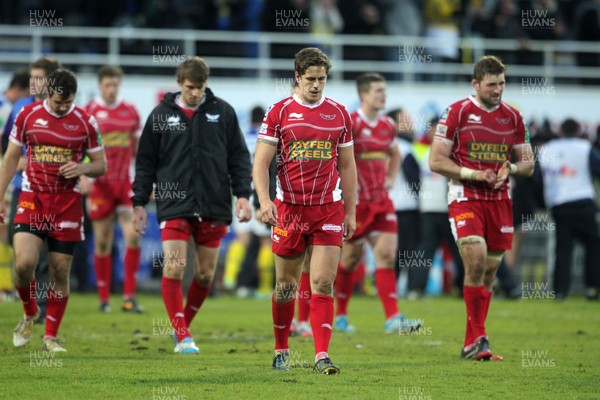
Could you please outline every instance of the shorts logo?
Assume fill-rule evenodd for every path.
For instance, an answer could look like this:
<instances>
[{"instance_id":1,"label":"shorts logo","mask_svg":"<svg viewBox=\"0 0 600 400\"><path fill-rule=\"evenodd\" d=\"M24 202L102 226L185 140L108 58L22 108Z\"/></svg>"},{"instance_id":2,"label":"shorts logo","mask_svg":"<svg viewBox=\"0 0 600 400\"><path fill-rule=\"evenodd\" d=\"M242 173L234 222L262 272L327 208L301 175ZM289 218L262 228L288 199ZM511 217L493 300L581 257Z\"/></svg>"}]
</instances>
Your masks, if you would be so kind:
<instances>
[{"instance_id":1,"label":"shorts logo","mask_svg":"<svg viewBox=\"0 0 600 400\"><path fill-rule=\"evenodd\" d=\"M278 235L283 237L287 237L288 235L288 231L284 229L282 229L278 227L273 227L273 233L275 238L275 235Z\"/></svg>"},{"instance_id":2,"label":"shorts logo","mask_svg":"<svg viewBox=\"0 0 600 400\"><path fill-rule=\"evenodd\" d=\"M274 234L273 235L273 239L275 242L279 242L280 241L280 237L278 235Z\"/></svg>"},{"instance_id":3,"label":"shorts logo","mask_svg":"<svg viewBox=\"0 0 600 400\"><path fill-rule=\"evenodd\" d=\"M30 209L31 210L35 210L35 204L32 202L26 201L23 201L19 202L18 206L22 208Z\"/></svg>"},{"instance_id":4,"label":"shorts logo","mask_svg":"<svg viewBox=\"0 0 600 400\"><path fill-rule=\"evenodd\" d=\"M513 233L514 231L514 227L512 226L502 226L500 230L503 233Z\"/></svg>"},{"instance_id":5,"label":"shorts logo","mask_svg":"<svg viewBox=\"0 0 600 400\"><path fill-rule=\"evenodd\" d=\"M469 160L477 161L492 162L502 162L506 161L509 148L507 144L496 143L474 142L470 142L467 144L468 150L468 156Z\"/></svg>"},{"instance_id":6,"label":"shorts logo","mask_svg":"<svg viewBox=\"0 0 600 400\"><path fill-rule=\"evenodd\" d=\"M289 160L328 160L332 159L333 150L333 142L328 140L298 140L294 141L291 141L289 147Z\"/></svg>"},{"instance_id":7,"label":"shorts logo","mask_svg":"<svg viewBox=\"0 0 600 400\"><path fill-rule=\"evenodd\" d=\"M74 229L79 227L79 223L70 221L63 221L59 223L59 228L62 229Z\"/></svg>"},{"instance_id":8,"label":"shorts logo","mask_svg":"<svg viewBox=\"0 0 600 400\"><path fill-rule=\"evenodd\" d=\"M397 221L397 215L392 213L388 213L390 214L386 214L386 220L389 221Z\"/></svg>"},{"instance_id":9,"label":"shorts logo","mask_svg":"<svg viewBox=\"0 0 600 400\"><path fill-rule=\"evenodd\" d=\"M340 225L330 224L324 224L321 229L324 231L330 231L337 232L341 232L342 228Z\"/></svg>"},{"instance_id":10,"label":"shorts logo","mask_svg":"<svg viewBox=\"0 0 600 400\"><path fill-rule=\"evenodd\" d=\"M455 216L454 218L457 223L460 221L466 220L467 219L471 219L475 218L474 213L475 212L465 212Z\"/></svg>"},{"instance_id":11,"label":"shorts logo","mask_svg":"<svg viewBox=\"0 0 600 400\"><path fill-rule=\"evenodd\" d=\"M466 220L462 220L458 222L456 226L458 227L456 228L460 228L466 225Z\"/></svg>"}]
</instances>

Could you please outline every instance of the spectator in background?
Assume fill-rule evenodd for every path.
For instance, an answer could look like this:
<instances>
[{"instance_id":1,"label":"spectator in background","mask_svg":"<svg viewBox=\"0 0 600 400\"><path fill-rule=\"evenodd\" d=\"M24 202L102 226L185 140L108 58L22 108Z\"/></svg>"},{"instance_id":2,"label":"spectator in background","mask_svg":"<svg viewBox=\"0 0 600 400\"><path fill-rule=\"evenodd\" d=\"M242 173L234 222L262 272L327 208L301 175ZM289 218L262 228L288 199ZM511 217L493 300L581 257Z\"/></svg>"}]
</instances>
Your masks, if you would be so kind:
<instances>
[{"instance_id":1,"label":"spectator in background","mask_svg":"<svg viewBox=\"0 0 600 400\"><path fill-rule=\"evenodd\" d=\"M585 247L585 283L587 287L586 297L591 300L600 300L600 236L596 219L595 193L592 183L592 176L600 177L600 152L592 147L590 142L581 138L580 125L574 119L566 119L561 126L561 137L551 141L542 147L539 158L543 179L545 203L551 212L556 225L555 265L553 282L556 299L565 299L568 295L570 283L570 273L575 238Z\"/></svg>"},{"instance_id":2,"label":"spectator in background","mask_svg":"<svg viewBox=\"0 0 600 400\"><path fill-rule=\"evenodd\" d=\"M431 171L428 163L430 150L438 119L437 117L429 121L424 139L417 143L413 147L415 157L419 163L421 188L419 192L420 226L420 240L418 248L420 252L411 257L410 265L413 266L408 295L409 299L415 299L422 296L425 292L427 281L435 253L442 243L446 241L457 267L456 282L458 288L462 290L462 279L464 279L464 267L449 224L448 204L447 200L448 186L448 179L444 176Z\"/></svg>"},{"instance_id":3,"label":"spectator in background","mask_svg":"<svg viewBox=\"0 0 600 400\"><path fill-rule=\"evenodd\" d=\"M492 14L491 22L488 26L489 30L485 33L487 38L500 39L518 39L518 44L517 51L512 50L508 51L494 51L495 55L502 59L505 64L514 64L518 63L524 51L528 51L527 42L528 35L523 29L521 17L521 12L517 5L515 0L499 0L496 6L495 10Z\"/></svg>"},{"instance_id":4,"label":"spectator in background","mask_svg":"<svg viewBox=\"0 0 600 400\"><path fill-rule=\"evenodd\" d=\"M19 100L29 95L30 90L29 85L30 76L28 70L18 70L13 74L8 87L0 96L0 132L3 132L4 127L7 122L14 104ZM8 137L2 136L2 149L7 149Z\"/></svg>"},{"instance_id":5,"label":"spectator in background","mask_svg":"<svg viewBox=\"0 0 600 400\"><path fill-rule=\"evenodd\" d=\"M409 257L417 249L419 237L420 220L418 204L419 189L421 185L420 178L420 170L412 149L412 142L414 134L414 125L409 114L401 109L396 109L389 112L388 116L395 120L398 140L396 141L402 158L401 167L389 195L396 211L398 228L398 256L396 262L397 274L398 278ZM410 292L415 282L414 269L407 269Z\"/></svg>"},{"instance_id":6,"label":"spectator in background","mask_svg":"<svg viewBox=\"0 0 600 400\"><path fill-rule=\"evenodd\" d=\"M423 13L425 24L424 36L429 39L439 41L439 47L432 47L427 50L428 54L432 55L434 61L441 62L458 62L460 58L460 27L459 22L462 11L463 13L461 2L457 0L425 0Z\"/></svg>"},{"instance_id":7,"label":"spectator in background","mask_svg":"<svg viewBox=\"0 0 600 400\"><path fill-rule=\"evenodd\" d=\"M596 43L600 42L600 0L588 0L577 8L575 15L573 24L574 28L574 39L580 41ZM575 54L579 66L588 67L596 67L600 66L600 53L596 52L579 52ZM588 79L582 78L580 83L591 83L596 85L600 84L600 78Z\"/></svg>"}]
</instances>

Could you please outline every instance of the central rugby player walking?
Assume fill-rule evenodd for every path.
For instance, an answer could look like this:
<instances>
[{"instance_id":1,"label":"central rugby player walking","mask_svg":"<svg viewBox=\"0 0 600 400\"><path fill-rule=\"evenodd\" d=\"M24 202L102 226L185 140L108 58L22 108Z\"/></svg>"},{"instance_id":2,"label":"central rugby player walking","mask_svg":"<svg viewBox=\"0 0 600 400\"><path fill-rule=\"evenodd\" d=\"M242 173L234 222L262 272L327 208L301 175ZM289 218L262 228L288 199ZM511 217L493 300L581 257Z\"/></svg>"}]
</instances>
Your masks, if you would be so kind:
<instances>
[{"instance_id":1,"label":"central rugby player walking","mask_svg":"<svg viewBox=\"0 0 600 400\"><path fill-rule=\"evenodd\" d=\"M344 106L322 95L331 65L326 55L318 48L304 48L295 54L294 69L295 78L299 85L296 94L273 105L267 112L260 132L255 155L253 177L261 208L262 221L272 225L272 237L276 271L276 285L272 301L272 310L275 340L275 356L273 360L273 370L290 370L288 338L294 312L295 296L300 278L304 256L307 251L310 257L310 275L312 295L310 306L310 317L316 353L314 371L325 374L337 374L341 370L329 359L328 350L331 336L334 310L333 285L343 240L351 238L357 225L355 221L357 181L350 117ZM275 203L269 197L269 165L277 152L277 191Z\"/></svg>"}]
</instances>

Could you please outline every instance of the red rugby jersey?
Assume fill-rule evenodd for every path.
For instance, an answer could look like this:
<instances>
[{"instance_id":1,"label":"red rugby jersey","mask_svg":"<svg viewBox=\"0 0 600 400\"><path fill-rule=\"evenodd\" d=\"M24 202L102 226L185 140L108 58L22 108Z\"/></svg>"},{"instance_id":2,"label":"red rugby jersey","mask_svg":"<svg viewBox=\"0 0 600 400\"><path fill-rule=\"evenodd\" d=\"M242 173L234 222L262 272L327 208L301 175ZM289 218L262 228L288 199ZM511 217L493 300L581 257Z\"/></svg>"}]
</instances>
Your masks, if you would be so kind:
<instances>
[{"instance_id":1,"label":"red rugby jersey","mask_svg":"<svg viewBox=\"0 0 600 400\"><path fill-rule=\"evenodd\" d=\"M340 178L337 169L338 148L352 146L351 119L345 107L329 98L324 97L316 104L306 103L296 96L291 96L273 105L267 111L258 138L277 142L277 166L278 170L277 183L277 198L283 202L300 205L322 205L341 200Z\"/></svg>"}]
</instances>

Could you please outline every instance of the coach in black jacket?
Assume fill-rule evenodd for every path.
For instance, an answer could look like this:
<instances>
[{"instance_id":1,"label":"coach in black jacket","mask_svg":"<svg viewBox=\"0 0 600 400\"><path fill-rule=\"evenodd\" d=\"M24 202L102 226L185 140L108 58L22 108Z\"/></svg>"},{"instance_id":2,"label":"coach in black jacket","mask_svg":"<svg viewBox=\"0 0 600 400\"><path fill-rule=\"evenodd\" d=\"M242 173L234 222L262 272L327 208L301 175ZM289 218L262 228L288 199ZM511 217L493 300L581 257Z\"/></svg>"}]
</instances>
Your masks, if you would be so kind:
<instances>
[{"instance_id":1,"label":"coach in black jacket","mask_svg":"<svg viewBox=\"0 0 600 400\"><path fill-rule=\"evenodd\" d=\"M236 215L241 222L248 221L252 215L248 200L251 193L251 168L250 157L233 109L228 103L214 96L207 86L209 67L203 59L196 57L184 60L177 69L177 82L181 89L179 93L167 93L161 103L152 112L145 124L136 157L136 176L133 185L134 229L144 235L142 228L146 226L147 216L144 206L148 203L154 186L163 247L162 267L163 271L162 294L169 318L174 328L175 354L199 354L188 327L210 291L218 257L220 242L227 232L227 225L232 221L231 194L237 197L235 208ZM187 248L190 235L195 241L195 274L189 289L185 309L183 305L181 282L187 263Z\"/></svg>"}]
</instances>

